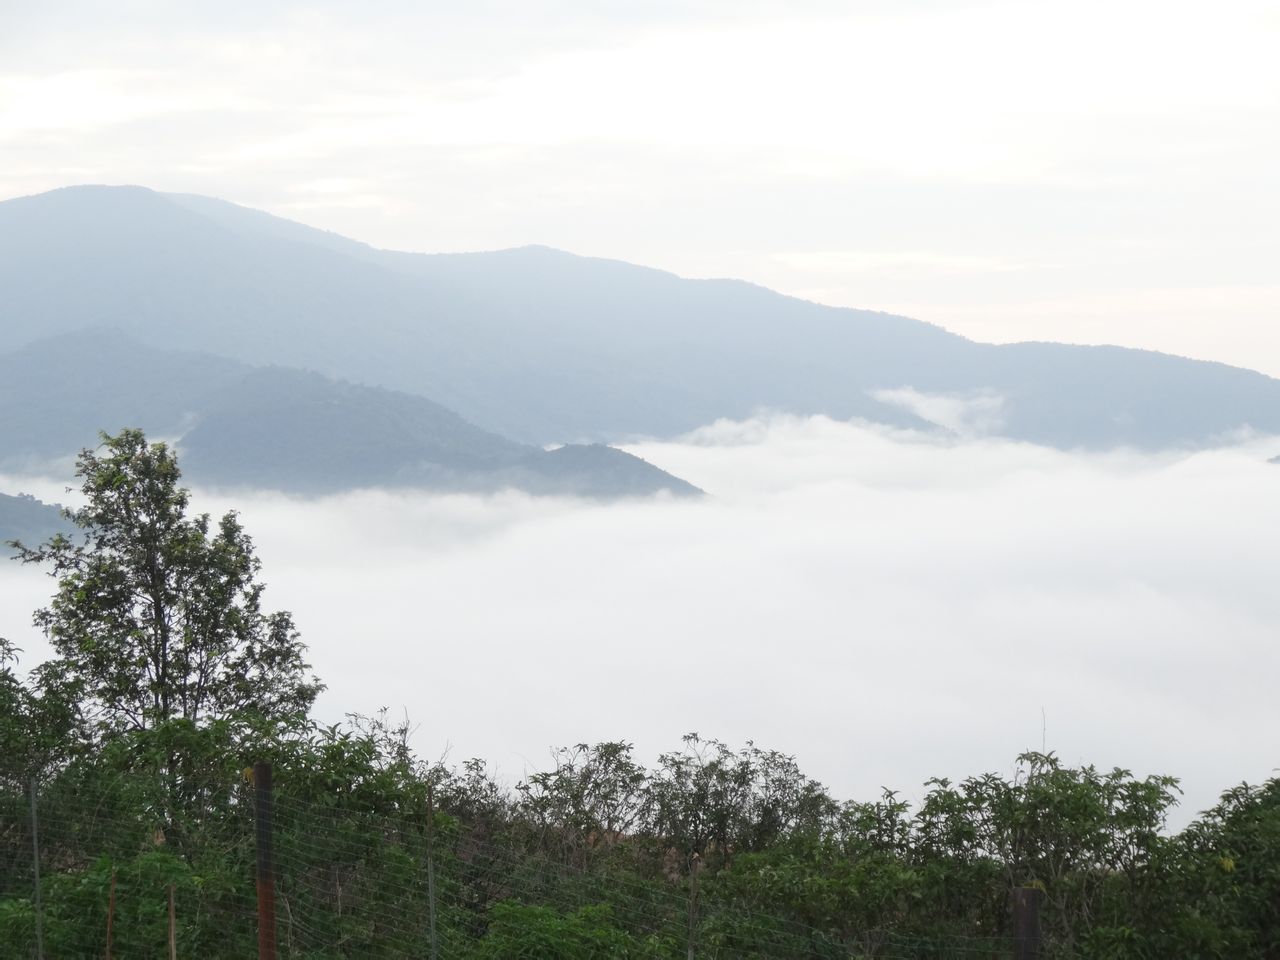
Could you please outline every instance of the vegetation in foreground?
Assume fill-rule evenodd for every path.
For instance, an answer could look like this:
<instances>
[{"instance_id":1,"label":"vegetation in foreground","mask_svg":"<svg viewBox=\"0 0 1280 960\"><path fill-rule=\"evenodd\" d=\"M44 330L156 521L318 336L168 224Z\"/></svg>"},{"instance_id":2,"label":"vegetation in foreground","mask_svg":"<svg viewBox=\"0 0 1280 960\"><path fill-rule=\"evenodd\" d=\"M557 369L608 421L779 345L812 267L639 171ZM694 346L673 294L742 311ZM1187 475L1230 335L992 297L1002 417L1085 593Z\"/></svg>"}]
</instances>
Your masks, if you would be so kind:
<instances>
[{"instance_id":1,"label":"vegetation in foreground","mask_svg":"<svg viewBox=\"0 0 1280 960\"><path fill-rule=\"evenodd\" d=\"M12 645L0 641L0 955L53 957L102 956L108 943L117 957L165 955L171 905L179 955L239 958L256 951L252 790L245 770L260 759L275 766L279 948L288 957L676 957L829 957L1007 956L1010 891L1027 885L1041 889L1048 955L1108 958L1280 957L1280 780L1235 787L1181 833L1164 829L1178 790L1175 779L1065 766L1050 754L1025 754L1015 775L932 781L914 809L890 793L869 802L838 802L783 754L748 744L739 750L692 734L650 768L638 763L628 743L582 744L559 751L553 768L506 788L477 760L454 767L420 761L408 747L408 727L377 716L325 727L309 715L319 689L289 614L263 612L259 562L235 515L191 517L173 453L127 430L78 461L86 505L72 515L79 533L16 549L21 559L50 567L57 592L36 618L57 654L21 681Z\"/></svg>"}]
</instances>

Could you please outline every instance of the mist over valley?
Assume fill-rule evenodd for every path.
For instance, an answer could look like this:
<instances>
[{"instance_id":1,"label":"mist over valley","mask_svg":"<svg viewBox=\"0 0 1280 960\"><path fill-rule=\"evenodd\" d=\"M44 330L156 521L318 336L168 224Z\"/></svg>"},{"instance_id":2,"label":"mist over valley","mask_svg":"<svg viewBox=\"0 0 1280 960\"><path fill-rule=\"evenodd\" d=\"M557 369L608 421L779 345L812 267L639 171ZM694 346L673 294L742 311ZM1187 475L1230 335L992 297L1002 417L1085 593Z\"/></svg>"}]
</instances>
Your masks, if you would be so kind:
<instances>
[{"instance_id":1,"label":"mist over valley","mask_svg":"<svg viewBox=\"0 0 1280 960\"><path fill-rule=\"evenodd\" d=\"M804 769L842 796L873 796L885 785L913 797L927 777L1006 769L1018 751L1046 747L1067 760L1177 773L1186 793L1174 822L1186 822L1235 777L1265 778L1279 710L1269 691L1280 660L1273 637L1280 608L1270 575L1280 557L1272 438L1257 436L1208 451L1074 453L999 439L958 437L824 418L776 417L715 423L681 438L627 446L626 451L697 485L707 496L605 501L505 492L481 495L380 488L320 497L196 489L197 511L238 510L264 561L268 605L292 610L326 690L316 708L328 720L385 707L414 721L414 745L424 756L485 757L510 781L547 763L551 746L626 737L651 758L691 730L733 742L749 740L795 752ZM0 572L7 633L35 664L47 648L22 613L47 602L51 580L13 563ZM0 475L0 486L75 502L62 480Z\"/></svg>"}]
</instances>

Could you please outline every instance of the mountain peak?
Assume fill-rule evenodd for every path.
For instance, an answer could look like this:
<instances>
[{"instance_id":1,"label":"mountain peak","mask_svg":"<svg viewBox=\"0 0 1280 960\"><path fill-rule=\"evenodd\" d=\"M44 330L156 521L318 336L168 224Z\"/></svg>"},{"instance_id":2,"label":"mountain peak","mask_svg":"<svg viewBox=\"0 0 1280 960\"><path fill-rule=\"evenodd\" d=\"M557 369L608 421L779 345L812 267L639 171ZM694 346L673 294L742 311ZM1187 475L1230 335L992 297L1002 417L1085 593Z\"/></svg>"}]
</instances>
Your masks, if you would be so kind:
<instances>
[{"instance_id":1,"label":"mountain peak","mask_svg":"<svg viewBox=\"0 0 1280 960\"><path fill-rule=\"evenodd\" d=\"M823 306L736 281L691 280L619 261L585 257L538 244L487 253L426 255L386 251L225 201L125 187L86 186L0 203L0 319L11 349L57 333L112 326L144 343L256 363L315 370L329 377L430 397L480 427L529 444L677 435L723 417L743 419L763 409L925 428L925 405L909 411L874 398L909 393L950 405L976 394L1000 400L990 428L1003 436L1066 447L1196 445L1216 442L1243 426L1280 433L1280 381L1235 368L1120 348L971 342L927 323L883 313Z\"/></svg>"}]
</instances>

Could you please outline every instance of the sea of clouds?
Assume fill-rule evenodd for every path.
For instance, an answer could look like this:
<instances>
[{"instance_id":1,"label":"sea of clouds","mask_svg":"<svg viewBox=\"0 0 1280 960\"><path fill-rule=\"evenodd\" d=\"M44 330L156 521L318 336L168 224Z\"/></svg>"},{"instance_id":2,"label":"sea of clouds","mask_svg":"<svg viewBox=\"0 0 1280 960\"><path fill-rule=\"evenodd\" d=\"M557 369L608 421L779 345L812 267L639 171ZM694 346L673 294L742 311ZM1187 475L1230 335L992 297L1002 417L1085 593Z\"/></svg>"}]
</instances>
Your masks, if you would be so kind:
<instances>
[{"instance_id":1,"label":"sea of clouds","mask_svg":"<svg viewBox=\"0 0 1280 960\"><path fill-rule=\"evenodd\" d=\"M267 607L292 609L326 689L317 708L324 719L386 707L416 724L415 744L426 757L486 757L508 781L547 765L550 746L627 739L649 760L689 732L785 750L839 797L869 799L887 786L914 797L927 777L1011 771L1018 752L1045 747L1068 761L1183 778L1182 823L1233 783L1270 777L1280 765L1277 625L1280 621L1280 467L1266 464L1280 442L1252 437L1213 451L1073 453L991 439L950 439L808 417L716 423L677 441L634 444L629 450L703 488L710 495L696 502L664 498L609 504L505 494L480 497L372 490L313 501L272 494L195 492L199 510L239 509L264 563ZM48 652L28 618L52 590L49 578L16 566L0 572L0 633L20 643L28 667ZM66 500L63 483L9 477L1 488Z\"/></svg>"}]
</instances>

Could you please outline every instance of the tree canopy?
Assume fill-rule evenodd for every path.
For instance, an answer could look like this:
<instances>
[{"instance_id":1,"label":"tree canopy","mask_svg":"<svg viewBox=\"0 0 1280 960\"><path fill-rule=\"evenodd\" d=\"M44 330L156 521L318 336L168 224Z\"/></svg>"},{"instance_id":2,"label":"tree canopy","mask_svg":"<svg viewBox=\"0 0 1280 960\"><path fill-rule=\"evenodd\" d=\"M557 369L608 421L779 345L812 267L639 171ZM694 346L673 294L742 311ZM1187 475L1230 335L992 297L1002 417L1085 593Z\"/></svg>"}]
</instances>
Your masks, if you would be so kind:
<instances>
[{"instance_id":1,"label":"tree canopy","mask_svg":"<svg viewBox=\"0 0 1280 960\"><path fill-rule=\"evenodd\" d=\"M214 528L208 514L188 516L189 492L179 485L180 473L174 453L164 443L148 443L140 430L126 430L113 437L103 434L100 450L84 450L76 463L85 504L70 513L78 533L72 537L59 534L37 548L14 543L23 562L47 564L59 585L49 606L36 612L34 620L50 640L58 656L39 670L43 683L68 689L100 727L107 730L148 730L178 718L197 724L247 713L266 719L305 715L320 688L304 659L304 650L289 612L264 613L259 559L235 512L226 513Z\"/></svg>"}]
</instances>

